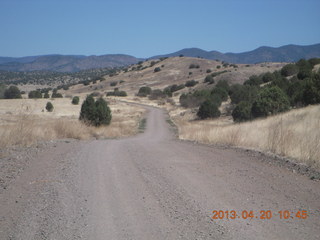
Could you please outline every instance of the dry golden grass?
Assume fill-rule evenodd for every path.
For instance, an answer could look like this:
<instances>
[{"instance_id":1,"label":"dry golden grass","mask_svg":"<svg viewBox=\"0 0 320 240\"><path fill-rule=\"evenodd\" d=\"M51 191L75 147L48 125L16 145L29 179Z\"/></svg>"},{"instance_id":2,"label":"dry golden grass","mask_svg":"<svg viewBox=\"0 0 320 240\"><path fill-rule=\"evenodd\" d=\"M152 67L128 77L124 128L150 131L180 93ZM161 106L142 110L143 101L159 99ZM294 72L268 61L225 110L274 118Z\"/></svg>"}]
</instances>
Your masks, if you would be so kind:
<instances>
[{"instance_id":1,"label":"dry golden grass","mask_svg":"<svg viewBox=\"0 0 320 240\"><path fill-rule=\"evenodd\" d=\"M124 103L114 102L109 105L111 109L113 117L110 126L97 127L87 126L78 120L80 106L72 105L69 99L56 99L53 103L55 108L54 113L42 112L42 109L48 100L41 99L28 101L19 99L21 100L7 100L1 101L0 110L0 147L7 147L16 145L25 146L29 146L39 141L69 138L79 139L102 138L115 138L135 135L138 131L138 125L145 111L144 109L136 106L130 106ZM35 104L30 106L30 102Z\"/></svg>"},{"instance_id":2,"label":"dry golden grass","mask_svg":"<svg viewBox=\"0 0 320 240\"><path fill-rule=\"evenodd\" d=\"M181 139L198 141L203 143L222 144L254 149L267 152L271 152L280 155L289 157L320 170L320 105L316 106L310 106L306 108L293 110L289 112L264 119L260 119L255 121L237 124L231 124L226 121L222 125L220 120L204 121L187 121L178 115L173 118L179 129L179 135Z\"/></svg>"}]
</instances>

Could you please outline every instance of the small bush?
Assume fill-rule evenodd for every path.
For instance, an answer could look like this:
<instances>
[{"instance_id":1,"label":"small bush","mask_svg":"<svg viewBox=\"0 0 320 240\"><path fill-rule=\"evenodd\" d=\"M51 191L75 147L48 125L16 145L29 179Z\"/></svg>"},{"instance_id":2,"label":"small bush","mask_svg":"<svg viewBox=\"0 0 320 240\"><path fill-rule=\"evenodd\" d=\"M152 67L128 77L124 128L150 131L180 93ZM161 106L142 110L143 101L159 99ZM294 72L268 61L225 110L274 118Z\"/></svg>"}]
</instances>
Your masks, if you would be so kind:
<instances>
[{"instance_id":1,"label":"small bush","mask_svg":"<svg viewBox=\"0 0 320 240\"><path fill-rule=\"evenodd\" d=\"M49 112L52 112L54 108L52 103L51 102L47 102L46 106L46 110Z\"/></svg>"},{"instance_id":2,"label":"small bush","mask_svg":"<svg viewBox=\"0 0 320 240\"><path fill-rule=\"evenodd\" d=\"M188 81L185 83L186 88L187 87L192 87L198 84L198 81L192 80Z\"/></svg>"},{"instance_id":3,"label":"small bush","mask_svg":"<svg viewBox=\"0 0 320 240\"><path fill-rule=\"evenodd\" d=\"M111 85L112 87L117 85L119 83L116 81L114 81L110 83L110 87Z\"/></svg>"},{"instance_id":4,"label":"small bush","mask_svg":"<svg viewBox=\"0 0 320 240\"><path fill-rule=\"evenodd\" d=\"M44 94L44 98L49 98L50 97L48 92L45 92Z\"/></svg>"},{"instance_id":5,"label":"small bush","mask_svg":"<svg viewBox=\"0 0 320 240\"><path fill-rule=\"evenodd\" d=\"M119 91L118 87L117 89L116 89L112 92L107 92L106 96L111 96L126 97L127 95L128 94L124 91Z\"/></svg>"},{"instance_id":6,"label":"small bush","mask_svg":"<svg viewBox=\"0 0 320 240\"><path fill-rule=\"evenodd\" d=\"M207 69L206 72L207 73L211 73L213 71L211 69Z\"/></svg>"},{"instance_id":7,"label":"small bush","mask_svg":"<svg viewBox=\"0 0 320 240\"><path fill-rule=\"evenodd\" d=\"M36 90L32 91L30 91L28 95L29 98L42 98L42 93L40 91Z\"/></svg>"},{"instance_id":8,"label":"small bush","mask_svg":"<svg viewBox=\"0 0 320 240\"><path fill-rule=\"evenodd\" d=\"M173 84L175 85L171 85L167 87L163 90L165 92L172 93L180 90L186 87L185 86L184 84L179 85Z\"/></svg>"},{"instance_id":9,"label":"small bush","mask_svg":"<svg viewBox=\"0 0 320 240\"><path fill-rule=\"evenodd\" d=\"M207 75L204 80L204 84L205 83L213 84L215 82L212 76L213 75Z\"/></svg>"},{"instance_id":10,"label":"small bush","mask_svg":"<svg viewBox=\"0 0 320 240\"><path fill-rule=\"evenodd\" d=\"M141 87L138 92L137 96L143 97L147 97L146 96L151 94L152 90L150 87Z\"/></svg>"},{"instance_id":11,"label":"small bush","mask_svg":"<svg viewBox=\"0 0 320 240\"><path fill-rule=\"evenodd\" d=\"M78 105L79 104L79 100L80 100L78 96L74 96L72 99L72 104L74 105Z\"/></svg>"},{"instance_id":12,"label":"small bush","mask_svg":"<svg viewBox=\"0 0 320 240\"><path fill-rule=\"evenodd\" d=\"M151 61L150 66L151 67L152 67L156 64L158 63L155 61Z\"/></svg>"},{"instance_id":13,"label":"small bush","mask_svg":"<svg viewBox=\"0 0 320 240\"><path fill-rule=\"evenodd\" d=\"M202 119L213 118L219 117L221 113L220 112L217 105L212 102L213 101L207 100L201 104L201 105L196 115Z\"/></svg>"},{"instance_id":14,"label":"small bush","mask_svg":"<svg viewBox=\"0 0 320 240\"><path fill-rule=\"evenodd\" d=\"M52 93L51 99L52 98L63 98L62 94L60 93L56 93L58 92L54 93L56 92Z\"/></svg>"},{"instance_id":15,"label":"small bush","mask_svg":"<svg viewBox=\"0 0 320 240\"><path fill-rule=\"evenodd\" d=\"M160 72L161 70L161 68L160 67L156 67L154 70L154 72Z\"/></svg>"},{"instance_id":16,"label":"small bush","mask_svg":"<svg viewBox=\"0 0 320 240\"><path fill-rule=\"evenodd\" d=\"M109 125L111 121L112 117L111 111L107 103L103 98L99 98L96 102L92 96L87 96L86 100L83 103L81 107L80 115L79 119L89 125L98 126L105 125Z\"/></svg>"},{"instance_id":17,"label":"small bush","mask_svg":"<svg viewBox=\"0 0 320 240\"><path fill-rule=\"evenodd\" d=\"M189 69L199 68L201 67L197 64L190 64L189 67Z\"/></svg>"}]
</instances>

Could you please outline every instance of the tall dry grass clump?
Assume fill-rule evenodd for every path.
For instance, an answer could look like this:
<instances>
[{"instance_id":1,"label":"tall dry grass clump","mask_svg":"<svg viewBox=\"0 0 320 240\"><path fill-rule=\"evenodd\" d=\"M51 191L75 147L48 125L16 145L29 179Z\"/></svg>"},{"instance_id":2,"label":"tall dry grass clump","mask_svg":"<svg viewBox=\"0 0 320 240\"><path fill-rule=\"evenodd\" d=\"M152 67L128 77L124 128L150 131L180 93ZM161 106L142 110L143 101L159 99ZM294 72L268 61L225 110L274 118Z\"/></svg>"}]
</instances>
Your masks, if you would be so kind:
<instances>
[{"instance_id":1,"label":"tall dry grass clump","mask_svg":"<svg viewBox=\"0 0 320 240\"><path fill-rule=\"evenodd\" d=\"M124 104L115 104L111 106L113 117L111 124L108 126L95 127L86 125L73 116L67 117L63 117L55 115L51 115L46 113L40 114L32 114L18 110L17 114L4 114L0 115L0 147L21 146L30 146L39 141L43 141L69 138L82 140L94 138L98 139L109 138L114 138L130 136L138 133L138 127L140 119L143 117L145 110L139 107L131 106Z\"/></svg>"},{"instance_id":2,"label":"tall dry grass clump","mask_svg":"<svg viewBox=\"0 0 320 240\"><path fill-rule=\"evenodd\" d=\"M306 164L315 168L320 169L320 106L318 105L295 110L285 113L263 119L237 124L233 124L221 125L219 120L205 121L185 121L180 118L176 118L175 121L179 128L179 135L181 139L192 140L198 141L203 143L220 144L230 145L270 152L295 159L300 162Z\"/></svg>"}]
</instances>

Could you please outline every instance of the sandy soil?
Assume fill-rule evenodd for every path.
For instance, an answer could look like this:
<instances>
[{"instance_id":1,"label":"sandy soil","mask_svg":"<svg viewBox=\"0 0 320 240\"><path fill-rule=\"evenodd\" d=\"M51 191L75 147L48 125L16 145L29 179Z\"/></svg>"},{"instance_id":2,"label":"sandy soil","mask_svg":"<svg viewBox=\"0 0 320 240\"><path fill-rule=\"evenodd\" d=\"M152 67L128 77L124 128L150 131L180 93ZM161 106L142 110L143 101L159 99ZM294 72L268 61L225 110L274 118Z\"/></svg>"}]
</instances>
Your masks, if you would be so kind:
<instances>
[{"instance_id":1,"label":"sandy soil","mask_svg":"<svg viewBox=\"0 0 320 240\"><path fill-rule=\"evenodd\" d=\"M318 182L263 160L261 155L253 155L241 150L212 147L176 140L170 128L163 111L155 108L150 108L145 133L126 139L85 141L61 141L45 144L30 158L21 171L0 190L0 239L22 239L27 240L52 239L204 239L320 239L320 187ZM232 219L212 219L214 210L236 210L240 218ZM280 219L278 211L283 210L296 211L307 210L308 219L300 219L291 214L292 218ZM270 210L273 214L272 219L260 219L260 210ZM243 210L253 211L256 217L244 220L240 216ZM10 157L0 157L2 161Z\"/></svg>"}]
</instances>

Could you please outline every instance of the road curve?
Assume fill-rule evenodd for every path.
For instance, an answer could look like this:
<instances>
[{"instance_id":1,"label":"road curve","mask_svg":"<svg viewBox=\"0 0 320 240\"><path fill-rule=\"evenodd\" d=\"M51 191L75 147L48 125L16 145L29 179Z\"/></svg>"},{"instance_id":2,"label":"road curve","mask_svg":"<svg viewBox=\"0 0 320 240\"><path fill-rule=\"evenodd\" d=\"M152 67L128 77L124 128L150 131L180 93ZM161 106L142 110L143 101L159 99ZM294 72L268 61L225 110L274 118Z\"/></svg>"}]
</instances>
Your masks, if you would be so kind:
<instances>
[{"instance_id":1,"label":"road curve","mask_svg":"<svg viewBox=\"0 0 320 240\"><path fill-rule=\"evenodd\" d=\"M320 190L319 183L263 160L261 156L240 150L211 147L177 140L169 129L163 110L148 107L147 127L144 133L127 139L110 139L106 140L59 142L40 153L8 188L0 193L0 239L20 239L27 240L50 239L87 239L91 240L134 239L162 239L320 239ZM212 219L214 210L237 211L236 219L226 219L226 215L221 219ZM280 219L279 211L290 211L290 219ZM308 216L305 220L297 217L296 213L306 209ZM272 215L271 219L260 219L262 211L269 211ZM251 210L255 216L244 219Z\"/></svg>"}]
</instances>

